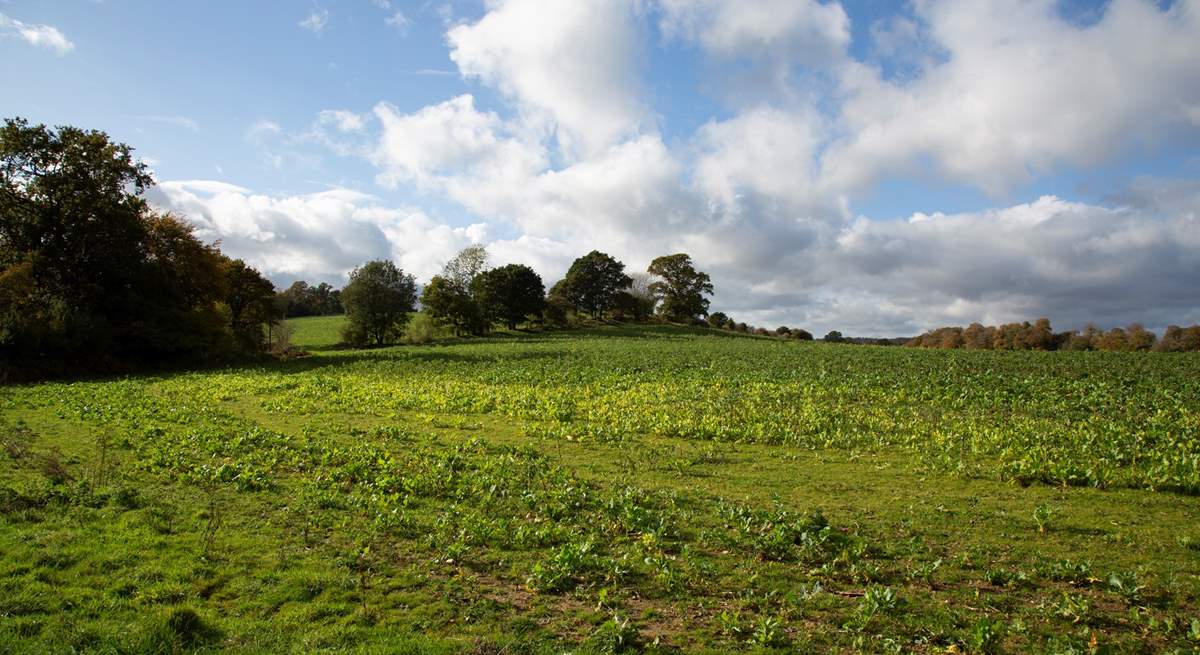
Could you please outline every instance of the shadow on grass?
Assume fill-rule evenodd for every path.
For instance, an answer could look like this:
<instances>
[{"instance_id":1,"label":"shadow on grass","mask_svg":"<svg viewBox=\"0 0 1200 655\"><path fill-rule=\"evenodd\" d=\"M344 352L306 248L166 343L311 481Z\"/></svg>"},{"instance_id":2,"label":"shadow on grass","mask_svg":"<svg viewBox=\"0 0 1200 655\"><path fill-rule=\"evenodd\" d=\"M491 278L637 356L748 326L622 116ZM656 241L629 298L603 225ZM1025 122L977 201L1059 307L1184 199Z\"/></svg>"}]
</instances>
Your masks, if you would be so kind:
<instances>
[{"instance_id":1,"label":"shadow on grass","mask_svg":"<svg viewBox=\"0 0 1200 655\"><path fill-rule=\"evenodd\" d=\"M65 372L0 385L9 386L47 382L99 382L135 377L153 380L166 380L198 373L274 370L285 373L298 373L322 368L372 362L407 361L480 363L514 360L559 358L565 354L565 349L525 351L472 352L466 347L493 344L563 344L581 338L609 338L659 340L686 340L698 337L769 339L764 337L708 328L665 324L597 323L578 327L559 329L526 329L498 331L485 336L450 337L423 344L403 344L376 348L358 349L342 344L325 343L306 347L311 356L282 360L264 356L241 361L205 364L165 363L132 366L125 370L113 372Z\"/></svg>"}]
</instances>

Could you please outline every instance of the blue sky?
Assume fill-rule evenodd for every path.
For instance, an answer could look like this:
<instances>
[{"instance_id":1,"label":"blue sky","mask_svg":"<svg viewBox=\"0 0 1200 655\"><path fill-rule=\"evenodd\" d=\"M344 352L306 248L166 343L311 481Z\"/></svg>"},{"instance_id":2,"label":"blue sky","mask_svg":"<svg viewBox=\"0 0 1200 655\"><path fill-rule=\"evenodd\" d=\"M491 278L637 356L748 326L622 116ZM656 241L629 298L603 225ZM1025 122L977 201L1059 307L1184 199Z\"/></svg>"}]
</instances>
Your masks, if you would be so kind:
<instances>
[{"instance_id":1,"label":"blue sky","mask_svg":"<svg viewBox=\"0 0 1200 655\"><path fill-rule=\"evenodd\" d=\"M1198 323L1200 147L1200 1L922 0L918 2L783 0L503 0L472 2L373 0L182 3L70 0L55 3L0 1L0 70L6 85L0 115L100 129L136 148L160 181L152 201L192 219L201 234L285 284L297 278L337 282L365 259L387 256L424 279L465 244L485 243L496 263L529 262L552 284L574 257L599 247L642 271L652 256L685 250L715 278L714 307L753 323L865 334L906 334L937 325L1050 317L1058 326Z\"/></svg>"}]
</instances>

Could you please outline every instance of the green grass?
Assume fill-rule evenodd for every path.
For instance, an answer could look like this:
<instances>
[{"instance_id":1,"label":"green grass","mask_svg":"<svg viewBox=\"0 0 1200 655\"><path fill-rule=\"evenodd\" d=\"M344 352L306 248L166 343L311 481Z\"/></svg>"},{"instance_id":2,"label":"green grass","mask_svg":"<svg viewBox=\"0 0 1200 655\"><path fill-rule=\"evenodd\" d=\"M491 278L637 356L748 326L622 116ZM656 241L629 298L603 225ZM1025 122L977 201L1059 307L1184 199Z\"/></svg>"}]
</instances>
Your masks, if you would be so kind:
<instances>
[{"instance_id":1,"label":"green grass","mask_svg":"<svg viewBox=\"0 0 1200 655\"><path fill-rule=\"evenodd\" d=\"M816 652L1191 652L1200 646L1200 359L1192 355L930 351L787 342L668 327L599 328L569 333L518 334L370 351L335 350L341 316L295 320L294 343L314 356L262 367L79 383L52 383L0 389L0 652L152 652L229 651L478 652L810 650Z\"/></svg>"},{"instance_id":2,"label":"green grass","mask_svg":"<svg viewBox=\"0 0 1200 655\"><path fill-rule=\"evenodd\" d=\"M293 328L291 339L292 345L300 349L315 353L326 352L338 349L342 340L341 331L345 323L345 315L296 318L286 322Z\"/></svg>"}]
</instances>

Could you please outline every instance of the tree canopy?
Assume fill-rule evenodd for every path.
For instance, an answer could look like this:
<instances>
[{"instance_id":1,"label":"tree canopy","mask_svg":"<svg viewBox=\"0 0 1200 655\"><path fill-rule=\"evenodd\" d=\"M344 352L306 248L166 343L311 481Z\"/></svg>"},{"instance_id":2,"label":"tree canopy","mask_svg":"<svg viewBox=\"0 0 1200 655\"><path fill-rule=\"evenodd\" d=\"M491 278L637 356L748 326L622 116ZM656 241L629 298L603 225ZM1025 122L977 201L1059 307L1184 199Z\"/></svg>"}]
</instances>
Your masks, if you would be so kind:
<instances>
[{"instance_id":1,"label":"tree canopy","mask_svg":"<svg viewBox=\"0 0 1200 655\"><path fill-rule=\"evenodd\" d=\"M154 183L146 167L135 159L129 146L111 141L105 133L70 127L49 128L10 118L0 128L0 352L13 371L119 370L133 363L161 363L169 360L218 361L242 351L260 351L264 343L248 338L250 317L266 322L276 319L272 311L235 315L230 311L239 300L229 295L244 289L233 282L249 280L249 273L236 280L231 277L231 262L214 246L201 244L184 218L151 210L142 195ZM260 283L270 286L256 271L250 270Z\"/></svg>"},{"instance_id":2,"label":"tree canopy","mask_svg":"<svg viewBox=\"0 0 1200 655\"><path fill-rule=\"evenodd\" d=\"M285 290L278 294L279 300L287 317L297 317L321 315L331 315L344 313L340 297L341 291L324 282L313 287L303 280L297 280Z\"/></svg>"},{"instance_id":3,"label":"tree canopy","mask_svg":"<svg viewBox=\"0 0 1200 655\"><path fill-rule=\"evenodd\" d=\"M651 286L660 298L659 313L669 320L681 322L688 322L708 314L709 301L705 296L713 293L713 286L709 275L696 270L689 255L681 253L658 257L651 262L647 272L662 279Z\"/></svg>"},{"instance_id":4,"label":"tree canopy","mask_svg":"<svg viewBox=\"0 0 1200 655\"><path fill-rule=\"evenodd\" d=\"M457 335L482 332L483 324L481 308L472 297L469 291L451 278L437 274L425 286L420 297L422 309L438 323L450 326Z\"/></svg>"},{"instance_id":5,"label":"tree canopy","mask_svg":"<svg viewBox=\"0 0 1200 655\"><path fill-rule=\"evenodd\" d=\"M475 280L476 295L490 318L504 323L509 329L513 329L529 315L538 314L543 310L545 290L541 277L530 267L520 264L511 264L486 271L477 276Z\"/></svg>"},{"instance_id":6,"label":"tree canopy","mask_svg":"<svg viewBox=\"0 0 1200 655\"><path fill-rule=\"evenodd\" d=\"M477 280L487 269L488 254L484 246L472 245L462 250L453 258L445 264L440 275L434 276L424 289L420 299L422 307L436 322L451 326L456 334L482 334L488 329L488 315L478 296Z\"/></svg>"},{"instance_id":7,"label":"tree canopy","mask_svg":"<svg viewBox=\"0 0 1200 655\"><path fill-rule=\"evenodd\" d=\"M342 292L341 297L347 318L347 323L343 336L350 344L381 346L396 342L415 307L416 297L416 285L413 276L406 274L391 262L384 260L373 260L354 270L350 275L349 282Z\"/></svg>"},{"instance_id":8,"label":"tree canopy","mask_svg":"<svg viewBox=\"0 0 1200 655\"><path fill-rule=\"evenodd\" d=\"M631 286L632 278L624 273L624 264L607 254L595 250L574 260L563 280L556 284L551 292L563 296L577 311L586 311L597 317L605 311L614 308L616 293Z\"/></svg>"}]
</instances>

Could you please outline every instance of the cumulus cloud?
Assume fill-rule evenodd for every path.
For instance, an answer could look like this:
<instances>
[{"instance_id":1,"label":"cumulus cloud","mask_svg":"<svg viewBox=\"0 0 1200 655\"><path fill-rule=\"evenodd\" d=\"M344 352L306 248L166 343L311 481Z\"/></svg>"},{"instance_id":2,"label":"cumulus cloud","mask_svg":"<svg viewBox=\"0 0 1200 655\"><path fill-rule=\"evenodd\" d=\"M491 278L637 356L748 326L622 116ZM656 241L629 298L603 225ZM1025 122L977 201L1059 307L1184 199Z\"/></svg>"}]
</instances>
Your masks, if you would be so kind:
<instances>
[{"instance_id":1,"label":"cumulus cloud","mask_svg":"<svg viewBox=\"0 0 1200 655\"><path fill-rule=\"evenodd\" d=\"M568 3L555 0L503 0L492 3L488 12L477 22L458 25L446 32L451 58L464 76L494 85L516 102L526 123L541 123L554 132L565 153L571 156L584 156L598 152L635 132L649 115L639 101L631 63L640 46L634 0L576 0Z\"/></svg>"},{"instance_id":2,"label":"cumulus cloud","mask_svg":"<svg viewBox=\"0 0 1200 655\"><path fill-rule=\"evenodd\" d=\"M787 201L794 207L822 205L827 201L815 184L819 150L825 139L826 121L810 108L786 110L768 106L758 106L744 111L725 121L710 121L699 129L695 139L701 151L695 165L695 182L708 199L730 209L735 209L746 191Z\"/></svg>"},{"instance_id":3,"label":"cumulus cloud","mask_svg":"<svg viewBox=\"0 0 1200 655\"><path fill-rule=\"evenodd\" d=\"M837 236L836 246L822 257L831 277L824 284L829 289L869 289L866 300L886 301L905 310L915 327L982 321L999 322L1050 316L1062 327L1078 327L1091 320L1108 326L1138 321L1160 327L1169 322L1200 320L1195 303L1195 280L1200 272L1200 223L1195 211L1158 211L1149 207L1123 206L1114 208L1070 202L1047 195L1034 202L993 210L952 215L915 215L907 221L857 221ZM1192 188L1193 201L1200 197Z\"/></svg>"},{"instance_id":4,"label":"cumulus cloud","mask_svg":"<svg viewBox=\"0 0 1200 655\"><path fill-rule=\"evenodd\" d=\"M494 239L485 223L455 227L435 220L418 208L386 206L375 196L341 188L316 193L287 195L258 194L239 186L212 180L164 181L151 191L150 200L156 207L185 216L197 229L197 236L208 242L219 241L224 254L242 259L269 276L279 287L297 279L343 285L352 269L372 259L390 259L420 280L427 280L461 249L474 243L487 243L495 265L523 262L546 276L561 275L573 258L566 244L549 239L525 236L509 239Z\"/></svg>"},{"instance_id":5,"label":"cumulus cloud","mask_svg":"<svg viewBox=\"0 0 1200 655\"><path fill-rule=\"evenodd\" d=\"M53 26L40 24L28 24L0 13L0 38L11 37L19 38L32 45L48 49L53 51L60 56L67 54L74 49L74 45L63 33Z\"/></svg>"},{"instance_id":6,"label":"cumulus cloud","mask_svg":"<svg viewBox=\"0 0 1200 655\"><path fill-rule=\"evenodd\" d=\"M471 242L468 228L453 228L436 223L420 210L408 207L392 208L381 206L376 197L342 188L308 194L274 196L254 193L242 187L214 181L195 180L160 182L150 199L158 206L185 215L197 228L198 236L207 241L220 241L223 253L243 259L271 277L279 285L297 279L342 283L350 270L371 259L388 258L398 261L405 270L421 276L431 275L453 253Z\"/></svg>"},{"instance_id":7,"label":"cumulus cloud","mask_svg":"<svg viewBox=\"0 0 1200 655\"><path fill-rule=\"evenodd\" d=\"M832 145L822 164L829 184L846 189L859 189L887 175L918 169L928 161L939 175L998 194L1062 165L1090 167L1132 147L1166 137L1167 129L1187 121L1185 109L1200 102L1200 2L1183 0L1164 10L1141 0L1113 0L1096 23L1081 26L1065 22L1051 0L983 0L963 1L931 0L915 3L917 20L928 30L931 46L940 50L940 55L912 81L886 80L878 68L848 63L843 72L839 116L845 137Z\"/></svg>"},{"instance_id":8,"label":"cumulus cloud","mask_svg":"<svg viewBox=\"0 0 1200 655\"><path fill-rule=\"evenodd\" d=\"M382 184L391 188L407 183L429 190L461 189L476 184L484 184L492 188L510 183L518 184L546 166L545 151L539 146L510 133L509 126L494 113L476 110L472 95L463 95L406 115L391 105L381 102L373 111L382 127L380 140L370 157L382 169L377 179ZM465 195L463 201L474 205Z\"/></svg>"}]
</instances>

